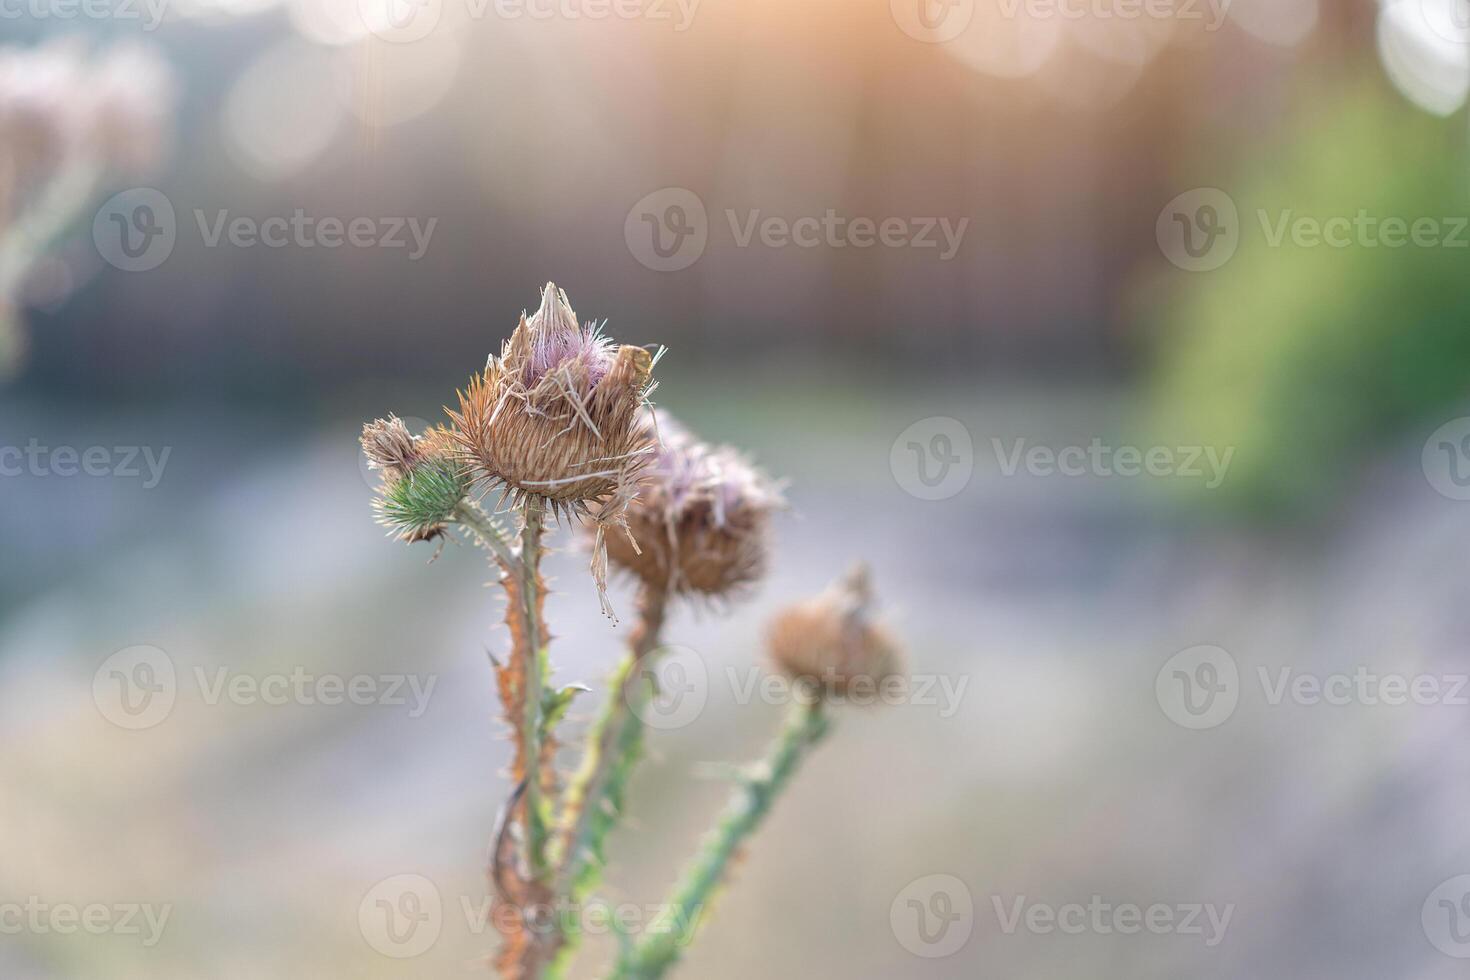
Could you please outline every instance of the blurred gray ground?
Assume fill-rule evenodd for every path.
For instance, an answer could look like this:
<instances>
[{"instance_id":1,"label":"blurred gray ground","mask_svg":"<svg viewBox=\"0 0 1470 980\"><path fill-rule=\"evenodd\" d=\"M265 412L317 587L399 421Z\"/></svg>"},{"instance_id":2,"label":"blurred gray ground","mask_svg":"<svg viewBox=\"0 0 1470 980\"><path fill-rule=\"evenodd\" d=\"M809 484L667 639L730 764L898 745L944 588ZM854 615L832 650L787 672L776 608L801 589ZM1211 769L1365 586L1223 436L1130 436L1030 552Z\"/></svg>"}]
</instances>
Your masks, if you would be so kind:
<instances>
[{"instance_id":1,"label":"blurred gray ground","mask_svg":"<svg viewBox=\"0 0 1470 980\"><path fill-rule=\"evenodd\" d=\"M726 794L713 762L742 762L758 754L782 709L737 702L725 671L760 662L760 627L770 612L866 556L917 672L968 683L953 717L931 704L848 710L758 836L683 969L686 977L1142 977L1451 978L1464 968L1429 945L1420 906L1439 882L1469 870L1470 754L1465 707L1271 705L1248 682L1234 717L1216 729L1190 732L1169 721L1154 698L1154 676L1173 653L1205 642L1227 648L1250 678L1259 669L1463 673L1470 506L1438 497L1422 478L1416 444L1375 462L1348 488L1341 518L1291 533L1250 530L1179 508L1162 488L1133 482L1002 475L989 439L1084 445L1094 434L1127 442L1127 407L1115 392L835 389L689 384L660 398L710 438L735 440L792 483L772 579L730 615L681 611L665 639L697 651L710 670L709 705L694 725L651 735L652 756L632 787L632 823L613 840L608 898L654 904ZM172 446L159 487L121 479L5 478L0 492L0 901L172 903L173 915L156 949L127 936L7 935L0 939L0 974L11 978L477 977L494 940L462 912L484 900L480 870L506 761L486 655L506 646L482 557L470 547L404 549L373 526L354 441L362 418L354 404L307 422L220 413L87 415L36 402L0 406L0 444ZM412 673L438 680L421 718L401 706L206 704L192 676L223 666L233 672ZM1112 902L1235 905L1227 933L1212 947L1199 936L1006 934L995 904L1088 902L1096 894ZM558 680L601 684L628 629L600 618L576 536L559 533L550 608ZM92 674L111 653L141 643L164 649L180 669L179 703L163 724L135 733L110 725L93 704ZM890 445L911 422L939 414L963 420L976 440L976 475L961 495L934 503L909 496L890 473ZM397 960L376 953L359 931L358 904L377 881L408 873L428 877L444 898L443 935L422 957ZM889 911L913 880L941 872L963 880L974 901L974 934L958 953L930 960L904 950ZM379 406L432 419L439 400L428 396ZM612 946L602 939L577 974L590 977ZM572 718L579 731L593 711L590 697Z\"/></svg>"}]
</instances>

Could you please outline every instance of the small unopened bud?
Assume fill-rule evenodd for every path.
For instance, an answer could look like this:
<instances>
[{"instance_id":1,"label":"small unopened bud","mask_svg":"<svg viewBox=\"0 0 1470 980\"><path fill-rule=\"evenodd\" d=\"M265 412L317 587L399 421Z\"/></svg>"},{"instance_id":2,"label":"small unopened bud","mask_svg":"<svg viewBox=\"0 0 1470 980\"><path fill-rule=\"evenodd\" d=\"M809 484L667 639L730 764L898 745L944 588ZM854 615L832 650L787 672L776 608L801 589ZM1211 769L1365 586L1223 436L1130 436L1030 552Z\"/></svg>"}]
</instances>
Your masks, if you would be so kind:
<instances>
[{"instance_id":1,"label":"small unopened bud","mask_svg":"<svg viewBox=\"0 0 1470 980\"><path fill-rule=\"evenodd\" d=\"M361 439L363 450L371 468L383 471L385 478L397 479L402 477L422 458L416 437L412 435L403 421L395 415L390 415L387 420L379 419L365 425Z\"/></svg>"},{"instance_id":2,"label":"small unopened bud","mask_svg":"<svg viewBox=\"0 0 1470 980\"><path fill-rule=\"evenodd\" d=\"M856 686L874 690L902 670L903 656L900 645L883 626L873 620L874 597L868 567L859 565L820 595L787 608L772 620L768 628L768 650L779 669L818 695L840 697Z\"/></svg>"},{"instance_id":3,"label":"small unopened bud","mask_svg":"<svg viewBox=\"0 0 1470 980\"><path fill-rule=\"evenodd\" d=\"M455 455L450 437L444 429L432 429L422 436L413 436L399 417L392 416L387 420L377 420L364 426L362 445L370 466L383 474L380 494L374 503L381 523L390 528L399 539L410 543L442 537L448 523L467 495L472 481L467 469Z\"/></svg>"}]
</instances>

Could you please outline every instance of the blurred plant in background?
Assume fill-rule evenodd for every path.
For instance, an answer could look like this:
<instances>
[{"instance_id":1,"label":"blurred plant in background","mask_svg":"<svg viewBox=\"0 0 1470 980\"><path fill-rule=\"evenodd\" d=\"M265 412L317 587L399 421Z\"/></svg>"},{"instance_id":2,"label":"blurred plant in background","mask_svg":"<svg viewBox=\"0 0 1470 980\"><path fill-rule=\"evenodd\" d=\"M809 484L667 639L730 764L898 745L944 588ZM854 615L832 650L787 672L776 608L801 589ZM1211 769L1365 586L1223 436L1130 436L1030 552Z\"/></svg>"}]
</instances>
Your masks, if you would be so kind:
<instances>
[{"instance_id":1,"label":"blurred plant in background","mask_svg":"<svg viewBox=\"0 0 1470 980\"><path fill-rule=\"evenodd\" d=\"M1219 269L1189 275L1163 306L1158 371L1153 381L1152 425L1163 437L1238 449L1226 498L1257 512L1299 511L1333 497L1334 483L1387 435L1446 410L1470 390L1470 278L1470 232L1465 229L1470 179L1460 128L1413 109L1375 79L1314 90L1303 95L1273 143L1258 150L1230 194L1239 212L1239 251ZM1388 222L1403 223L1397 236ZM1309 234L1296 233L1305 219Z\"/></svg>"},{"instance_id":2,"label":"blurred plant in background","mask_svg":"<svg viewBox=\"0 0 1470 980\"><path fill-rule=\"evenodd\" d=\"M157 167L165 152L174 104L174 81L168 66L148 48L121 43L91 54L80 42L66 40L32 48L0 47L0 379L17 371L26 346L22 309L26 300L27 279L63 237L74 231L100 189L117 176L138 177ZM51 287L49 300L60 299L70 286Z\"/></svg>"}]
</instances>

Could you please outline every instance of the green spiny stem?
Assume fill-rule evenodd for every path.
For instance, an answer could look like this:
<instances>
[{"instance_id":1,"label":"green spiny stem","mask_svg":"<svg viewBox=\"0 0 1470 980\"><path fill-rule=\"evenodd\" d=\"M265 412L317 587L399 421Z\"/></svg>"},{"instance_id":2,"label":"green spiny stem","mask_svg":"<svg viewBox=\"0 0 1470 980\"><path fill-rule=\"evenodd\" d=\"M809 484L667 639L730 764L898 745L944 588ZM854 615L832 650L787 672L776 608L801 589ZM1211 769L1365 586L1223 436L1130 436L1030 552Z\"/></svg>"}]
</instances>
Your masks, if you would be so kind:
<instances>
[{"instance_id":1,"label":"green spiny stem","mask_svg":"<svg viewBox=\"0 0 1470 980\"><path fill-rule=\"evenodd\" d=\"M542 553L543 510L541 503L533 498L525 504L521 542L519 568L510 573L519 575L518 593L524 616L526 649L515 653L524 658L525 694L520 736L524 754L526 788L524 802L527 835L528 863L534 876L540 881L548 872L546 853L548 836L542 797L540 768L543 739L541 720L544 687L542 658L547 636L541 617L540 577L539 570Z\"/></svg>"},{"instance_id":2,"label":"green spiny stem","mask_svg":"<svg viewBox=\"0 0 1470 980\"><path fill-rule=\"evenodd\" d=\"M508 574L518 574L519 561L502 530L491 516L475 503L466 498L455 508L454 517L462 525L470 529L481 543Z\"/></svg>"},{"instance_id":3,"label":"green spiny stem","mask_svg":"<svg viewBox=\"0 0 1470 980\"><path fill-rule=\"evenodd\" d=\"M782 730L771 745L764 760L741 779L716 827L705 839L698 854L686 868L667 904L673 911L673 927L661 933L648 935L615 965L610 980L659 980L678 959L703 917L707 904L721 883L729 863L766 816L807 751L820 742L830 728L819 701L795 704Z\"/></svg>"},{"instance_id":4,"label":"green spiny stem","mask_svg":"<svg viewBox=\"0 0 1470 980\"><path fill-rule=\"evenodd\" d=\"M639 710L653 692L645 668L658 646L667 605L666 591L645 586L639 593L638 620L631 637L629 650L614 674L598 719L589 733L582 765L568 787L557 853L557 891L580 907L597 886L605 859L605 840L621 816L627 783L642 754L644 726ZM552 973L560 976L576 950L576 936L570 934Z\"/></svg>"}]
</instances>

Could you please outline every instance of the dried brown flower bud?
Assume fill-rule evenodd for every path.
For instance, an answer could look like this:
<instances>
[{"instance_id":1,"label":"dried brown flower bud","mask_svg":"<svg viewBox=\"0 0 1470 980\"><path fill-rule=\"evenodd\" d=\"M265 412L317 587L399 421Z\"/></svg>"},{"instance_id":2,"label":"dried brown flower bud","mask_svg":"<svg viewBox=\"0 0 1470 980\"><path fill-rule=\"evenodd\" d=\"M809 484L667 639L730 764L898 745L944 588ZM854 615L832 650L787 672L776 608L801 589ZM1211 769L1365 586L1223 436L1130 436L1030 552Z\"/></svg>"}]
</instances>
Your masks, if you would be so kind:
<instances>
[{"instance_id":1,"label":"dried brown flower bud","mask_svg":"<svg viewBox=\"0 0 1470 980\"><path fill-rule=\"evenodd\" d=\"M417 441L400 418L391 414L387 420L379 419L365 425L361 439L363 450L371 467L384 471L385 477L393 479L401 478L420 458Z\"/></svg>"},{"instance_id":2,"label":"dried brown flower bud","mask_svg":"<svg viewBox=\"0 0 1470 980\"><path fill-rule=\"evenodd\" d=\"M457 457L449 433L443 429L432 429L421 436L413 436L400 418L391 415L387 420L377 420L364 426L361 442L370 466L380 471L383 478L381 493L375 504L381 523L390 528L399 539L410 543L442 537L448 523L469 491L471 481L468 473Z\"/></svg>"},{"instance_id":3,"label":"dried brown flower bud","mask_svg":"<svg viewBox=\"0 0 1470 980\"><path fill-rule=\"evenodd\" d=\"M903 656L899 644L883 626L872 621L873 594L868 567L860 564L820 595L787 608L773 619L768 628L768 650L780 670L822 694L840 697L859 685L873 691L902 670Z\"/></svg>"},{"instance_id":4,"label":"dried brown flower bud","mask_svg":"<svg viewBox=\"0 0 1470 980\"><path fill-rule=\"evenodd\" d=\"M449 411L454 439L461 456L486 480L501 485L514 501L538 497L559 512L583 513L590 502L618 508L634 495L637 471L645 464L653 448L635 422L650 386L654 357L642 347L614 345L595 325L580 326L565 294L548 282L536 314L523 318L496 358L459 395L459 411Z\"/></svg>"},{"instance_id":5,"label":"dried brown flower bud","mask_svg":"<svg viewBox=\"0 0 1470 980\"><path fill-rule=\"evenodd\" d=\"M769 551L769 526L772 513L786 505L776 485L731 447L712 447L696 439L664 412L643 412L638 427L660 446L642 476L638 495L624 511L628 534L612 533L606 536L608 559L650 586L671 593L695 593L713 597L729 595L757 581L764 573Z\"/></svg>"}]
</instances>

